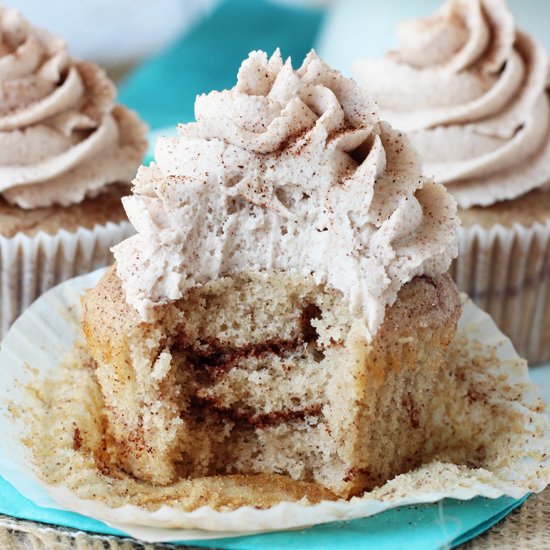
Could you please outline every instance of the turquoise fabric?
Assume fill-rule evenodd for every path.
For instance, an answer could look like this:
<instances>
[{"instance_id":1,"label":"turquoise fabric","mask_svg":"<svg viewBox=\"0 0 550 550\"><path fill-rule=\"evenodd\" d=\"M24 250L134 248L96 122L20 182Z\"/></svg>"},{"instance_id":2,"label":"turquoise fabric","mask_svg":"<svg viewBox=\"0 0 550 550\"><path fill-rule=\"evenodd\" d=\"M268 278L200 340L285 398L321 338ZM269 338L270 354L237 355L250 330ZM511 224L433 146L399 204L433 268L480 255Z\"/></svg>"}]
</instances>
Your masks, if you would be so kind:
<instances>
[{"instance_id":1,"label":"turquoise fabric","mask_svg":"<svg viewBox=\"0 0 550 550\"><path fill-rule=\"evenodd\" d=\"M296 550L355 550L360 548L381 550L406 549L433 550L457 545L483 532L522 503L526 499L516 500L504 497L496 500L478 498L465 502L447 499L438 504L409 506L385 512L372 517L345 522L339 522L316 526L306 530L290 531L243 537L191 542L186 543L202 547L247 550L269 548L292 548ZM122 533L98 521L74 513L39 507L19 494L12 486L0 477L0 514L102 534L118 535Z\"/></svg>"},{"instance_id":2,"label":"turquoise fabric","mask_svg":"<svg viewBox=\"0 0 550 550\"><path fill-rule=\"evenodd\" d=\"M231 539L221 539L209 544L217 548L247 550L267 548L291 548L295 550L344 550L367 549L385 550L410 549L426 550L448 548L467 541L483 532L518 506L520 502L505 498L494 501L479 498L469 502L464 502L447 499L440 504L409 506L387 512L368 518L322 525L305 530L274 533ZM199 546L209 546L206 542Z\"/></svg>"},{"instance_id":3,"label":"turquoise fabric","mask_svg":"<svg viewBox=\"0 0 550 550\"><path fill-rule=\"evenodd\" d=\"M297 66L314 43L324 14L320 11L285 7L258 0L230 0L221 4L215 12L197 28L177 42L165 53L145 63L130 76L119 92L121 101L136 109L153 129L173 126L178 122L193 120L193 100L198 93L230 87L234 84L236 71L242 59L253 49L262 49L269 52L280 46L283 56L291 56ZM310 529L195 543L199 546L233 549L290 548L297 549L357 549L361 548L392 549L436 549L458 544L484 531L524 501L505 498L493 500L479 498L465 502L446 500L439 504L403 507L368 518L317 526ZM0 477L0 513L16 517L103 534L122 534L104 524L77 514L37 506L22 496L8 483Z\"/></svg>"},{"instance_id":4,"label":"turquoise fabric","mask_svg":"<svg viewBox=\"0 0 550 550\"><path fill-rule=\"evenodd\" d=\"M216 89L230 88L235 84L237 71L241 62L250 51L259 49L272 53L278 46L285 58L290 56L298 65L314 44L323 16L323 11L281 6L260 0L228 0L221 3L211 16L189 33L175 43L163 54L143 64L119 87L119 98L121 102L136 110L152 129L174 126L178 123L190 121L194 118L193 106L196 95Z\"/></svg>"}]
</instances>

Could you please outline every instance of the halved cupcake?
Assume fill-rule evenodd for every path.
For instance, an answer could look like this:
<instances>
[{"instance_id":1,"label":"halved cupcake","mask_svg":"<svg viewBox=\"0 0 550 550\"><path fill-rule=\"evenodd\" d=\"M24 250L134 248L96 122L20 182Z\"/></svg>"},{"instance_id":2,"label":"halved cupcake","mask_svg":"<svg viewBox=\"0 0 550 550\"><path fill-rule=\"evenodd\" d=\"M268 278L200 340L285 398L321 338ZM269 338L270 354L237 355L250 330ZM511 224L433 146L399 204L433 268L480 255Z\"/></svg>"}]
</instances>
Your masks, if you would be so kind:
<instances>
[{"instance_id":1,"label":"halved cupcake","mask_svg":"<svg viewBox=\"0 0 550 550\"><path fill-rule=\"evenodd\" d=\"M547 53L538 42L515 28L513 16L503 0L450 0L432 18L402 23L398 28L399 48L381 60L359 60L356 65L357 78L371 91L385 118L407 133L423 159L425 172L447 187L457 200L462 224L459 256L451 271L459 287L490 314L498 325L512 340L520 355L535 363L550 360L550 123L550 100L547 88L549 66Z\"/></svg>"},{"instance_id":2,"label":"halved cupcake","mask_svg":"<svg viewBox=\"0 0 550 550\"><path fill-rule=\"evenodd\" d=\"M343 497L358 494L426 461L428 420L447 395L434 394L438 376L445 371L445 352L454 335L460 311L458 291L446 271L456 251L457 218L455 202L443 187L423 177L416 155L403 135L378 119L377 110L364 91L311 53L297 71L277 53L269 59L263 52L254 52L242 63L235 88L197 98L196 122L180 126L179 138L160 140L152 166L139 168L132 195L122 201L138 233L115 247L116 266L84 297L83 326L105 402L107 429L116 442L116 462L137 478L166 485L180 478L202 479L211 475L285 475L297 482L312 481Z\"/></svg>"},{"instance_id":3,"label":"halved cupcake","mask_svg":"<svg viewBox=\"0 0 550 550\"><path fill-rule=\"evenodd\" d=\"M61 39L43 30L33 27L15 10L0 7L0 81L2 85L0 102L0 337L19 314L39 294L61 280L109 264L112 260L109 248L133 232L119 200L129 192L129 182L133 177L145 151L145 127L133 113L114 103L115 88L102 69L93 64L72 59Z\"/></svg>"}]
</instances>

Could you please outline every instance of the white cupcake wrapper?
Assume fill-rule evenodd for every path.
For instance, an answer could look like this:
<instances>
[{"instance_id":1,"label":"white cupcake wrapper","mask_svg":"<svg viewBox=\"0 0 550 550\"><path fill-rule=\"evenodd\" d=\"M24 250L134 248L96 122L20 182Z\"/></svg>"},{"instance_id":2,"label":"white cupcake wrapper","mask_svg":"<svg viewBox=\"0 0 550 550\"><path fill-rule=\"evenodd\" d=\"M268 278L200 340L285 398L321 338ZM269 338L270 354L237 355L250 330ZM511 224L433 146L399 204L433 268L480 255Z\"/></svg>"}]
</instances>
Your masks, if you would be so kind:
<instances>
[{"instance_id":1,"label":"white cupcake wrapper","mask_svg":"<svg viewBox=\"0 0 550 550\"><path fill-rule=\"evenodd\" d=\"M41 231L32 237L21 233L11 238L0 236L0 341L6 333L13 321L42 293L63 281L111 264L113 260L110 248L135 232L128 220L117 224L110 222L104 225L97 225L92 229L80 228L73 232L62 230L53 235Z\"/></svg>"},{"instance_id":2,"label":"white cupcake wrapper","mask_svg":"<svg viewBox=\"0 0 550 550\"><path fill-rule=\"evenodd\" d=\"M498 373L504 385L513 386L512 397L504 391L491 398L518 414L523 427L520 434L510 433L510 461L496 473L481 469L466 469L443 463L423 467L413 472L399 476L375 491L349 501L325 502L310 506L295 502L283 502L269 509L256 509L248 506L224 513L205 506L188 513L165 505L153 512L134 505L110 508L105 503L78 498L68 487L46 485L36 474L25 447L20 439L32 419L10 414L12 407L24 404L28 396L25 389L31 382L44 379L56 369L79 337L80 297L84 289L95 285L105 270L100 271L65 282L42 296L16 322L2 344L0 356L3 372L0 382L0 425L2 454L10 460L11 468L0 462L0 473L24 495L42 505L52 506L52 498L58 508L75 511L107 523L131 535L147 541L194 540L298 528L322 523L370 516L398 506L434 502L446 498L466 500L478 496L496 498L504 495L518 498L530 491L540 492L550 481L550 424L547 417L540 412L541 405L536 388L529 380L525 362L519 359L508 339L501 334L489 317L470 302L466 302L459 326L459 335L468 337L469 344L486 351L488 346L493 346L501 363L486 370Z\"/></svg>"},{"instance_id":3,"label":"white cupcake wrapper","mask_svg":"<svg viewBox=\"0 0 550 550\"><path fill-rule=\"evenodd\" d=\"M533 364L550 361L550 221L544 224L536 223L529 228L517 223L510 227L499 225L488 228L477 225L462 228L460 232L459 256L452 265L451 272L460 290L468 294L477 305L489 313L499 328L510 337L519 354Z\"/></svg>"}]
</instances>

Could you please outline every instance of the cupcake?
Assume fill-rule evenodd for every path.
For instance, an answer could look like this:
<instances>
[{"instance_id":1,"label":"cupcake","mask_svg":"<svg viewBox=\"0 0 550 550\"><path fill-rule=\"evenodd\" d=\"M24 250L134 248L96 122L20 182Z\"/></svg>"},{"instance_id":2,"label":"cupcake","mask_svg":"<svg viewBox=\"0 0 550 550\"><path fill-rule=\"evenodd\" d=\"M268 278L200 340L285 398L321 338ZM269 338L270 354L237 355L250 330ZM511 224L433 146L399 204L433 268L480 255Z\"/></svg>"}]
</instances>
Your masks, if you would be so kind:
<instances>
[{"instance_id":1,"label":"cupcake","mask_svg":"<svg viewBox=\"0 0 550 550\"><path fill-rule=\"evenodd\" d=\"M456 203L443 187L422 175L419 161L404 135L379 120L376 106L356 83L329 67L311 52L297 71L277 53L254 52L241 64L235 88L198 97L195 106L196 122L179 126L179 137L159 139L153 164L139 169L131 195L122 200L137 233L114 248L116 264L83 299L83 328L105 405L105 426L116 448L108 460L137 479L163 486L181 479L191 480L194 490L205 496L212 488L212 476L233 476L243 488L260 474L263 483L280 484L281 475L300 492L307 483L341 497L355 496L429 460L428 421L449 395L436 392L437 380L445 374L445 352L454 335L461 308L457 288L446 272L457 251Z\"/></svg>"},{"instance_id":2,"label":"cupcake","mask_svg":"<svg viewBox=\"0 0 550 550\"><path fill-rule=\"evenodd\" d=\"M95 65L70 58L65 43L57 37L26 22L17 11L0 6L0 81L2 85L0 96L0 337L19 314L42 292L62 280L109 264L112 260L109 248L133 232L120 202L121 197L129 192L129 183L136 171L146 147L145 127L131 111L114 104L115 88L104 72Z\"/></svg>"},{"instance_id":3,"label":"cupcake","mask_svg":"<svg viewBox=\"0 0 550 550\"><path fill-rule=\"evenodd\" d=\"M367 86L380 106L382 114L396 127L406 132L423 159L425 172L447 187L457 200L462 224L459 255L451 270L459 288L490 313L500 327L512 340L520 355L535 363L550 360L550 105L547 87L549 67L547 53L535 40L515 28L513 17L503 0L450 0L432 18L402 23L397 28L399 47L381 60L361 60L356 63L357 80Z\"/></svg>"}]
</instances>

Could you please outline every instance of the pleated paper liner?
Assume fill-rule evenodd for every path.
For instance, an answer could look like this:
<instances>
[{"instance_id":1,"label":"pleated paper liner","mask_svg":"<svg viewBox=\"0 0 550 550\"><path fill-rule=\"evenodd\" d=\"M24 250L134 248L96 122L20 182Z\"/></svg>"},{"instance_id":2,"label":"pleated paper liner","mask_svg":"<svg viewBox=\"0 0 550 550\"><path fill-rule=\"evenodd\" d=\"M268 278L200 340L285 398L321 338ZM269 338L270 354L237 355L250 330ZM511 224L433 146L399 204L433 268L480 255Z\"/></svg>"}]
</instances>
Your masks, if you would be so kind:
<instances>
[{"instance_id":1,"label":"pleated paper liner","mask_svg":"<svg viewBox=\"0 0 550 550\"><path fill-rule=\"evenodd\" d=\"M443 395L425 444L434 448L433 461L413 471L399 476L361 497L310 504L304 500L279 502L266 509L254 508L254 495L250 494L250 504L233 510L218 510L206 505L193 509L186 508L185 480L165 488L153 487L128 476L121 479L100 473L95 458L86 454L82 440L101 436L93 427L101 422L92 412L101 406L101 394L95 386L94 375L84 351L79 364L68 364L66 359L80 339L80 298L84 289L95 285L105 270L67 281L45 294L20 317L5 339L0 353L3 375L0 379L0 423L2 452L11 462L11 467L2 469L0 473L24 495L39 504L74 511L107 523L133 536L150 541L192 540L290 529L369 516L397 506L434 502L447 498L466 500L478 496L495 498L506 495L514 498L543 490L550 480L550 426L535 386L529 380L527 367L489 317L466 299L457 335L448 355L448 367L440 379L434 380L434 398ZM84 427L77 437L74 429Z\"/></svg>"},{"instance_id":2,"label":"pleated paper liner","mask_svg":"<svg viewBox=\"0 0 550 550\"><path fill-rule=\"evenodd\" d=\"M62 229L55 234L40 232L32 237L21 233L9 238L0 236L0 341L16 318L40 295L50 288L67 279L93 271L113 263L113 258L109 248L134 233L132 226L127 220L116 224L111 222L104 225L96 225L93 229L79 228L73 233Z\"/></svg>"},{"instance_id":3,"label":"pleated paper liner","mask_svg":"<svg viewBox=\"0 0 550 550\"><path fill-rule=\"evenodd\" d=\"M497 325L512 341L520 356L528 360L530 365L550 361L550 220L546 224L536 223L529 228L517 223L508 228L498 224L488 229L478 225L462 228L460 233L459 256L452 264L451 273L461 291L466 292L476 304L489 313Z\"/></svg>"}]
</instances>

